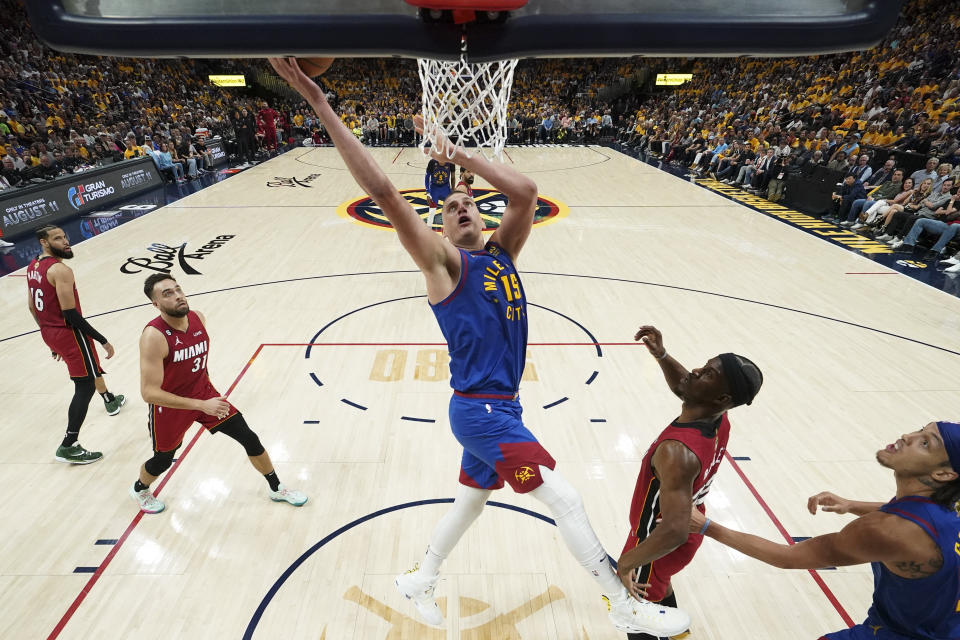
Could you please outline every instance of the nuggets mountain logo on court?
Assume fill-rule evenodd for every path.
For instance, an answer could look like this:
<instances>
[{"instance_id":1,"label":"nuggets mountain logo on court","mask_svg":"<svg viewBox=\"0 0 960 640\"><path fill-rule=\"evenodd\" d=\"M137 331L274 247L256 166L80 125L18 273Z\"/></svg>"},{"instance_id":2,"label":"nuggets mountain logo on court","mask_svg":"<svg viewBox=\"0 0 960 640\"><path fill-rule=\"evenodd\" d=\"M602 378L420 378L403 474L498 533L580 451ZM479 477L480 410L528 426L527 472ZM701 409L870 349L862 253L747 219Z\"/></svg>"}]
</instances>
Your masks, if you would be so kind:
<instances>
[{"instance_id":1,"label":"nuggets mountain logo on court","mask_svg":"<svg viewBox=\"0 0 960 640\"><path fill-rule=\"evenodd\" d=\"M208 256L218 249L236 235L219 235L199 248L188 253L187 243L175 246L171 246L161 243L153 243L147 249L152 255L148 257L130 257L120 268L121 273L134 274L146 270L169 274L176 262L184 273L188 275L201 275L201 272L191 265L187 260L201 260Z\"/></svg>"},{"instance_id":2,"label":"nuggets mountain logo on court","mask_svg":"<svg viewBox=\"0 0 960 640\"><path fill-rule=\"evenodd\" d=\"M316 174L311 174L304 178L290 177L291 178L281 177L274 177L272 181L268 180L265 185L268 187L294 187L299 186L308 188L312 188L309 183L318 178L323 174L315 173Z\"/></svg>"},{"instance_id":3,"label":"nuggets mountain logo on court","mask_svg":"<svg viewBox=\"0 0 960 640\"><path fill-rule=\"evenodd\" d=\"M501 192L491 189L475 188L473 197L485 226L485 230L490 231L497 229L507 204L507 198ZM393 229L391 225L377 204L368 197L341 204L336 211L342 217L351 218L365 224L379 228ZM569 212L568 206L560 201L540 195L538 198L534 221L534 225L546 224L567 216ZM425 220L432 214L427 193L422 189L408 189L399 191L411 205L419 216ZM433 225L434 230L441 230L440 216L437 215Z\"/></svg>"}]
</instances>

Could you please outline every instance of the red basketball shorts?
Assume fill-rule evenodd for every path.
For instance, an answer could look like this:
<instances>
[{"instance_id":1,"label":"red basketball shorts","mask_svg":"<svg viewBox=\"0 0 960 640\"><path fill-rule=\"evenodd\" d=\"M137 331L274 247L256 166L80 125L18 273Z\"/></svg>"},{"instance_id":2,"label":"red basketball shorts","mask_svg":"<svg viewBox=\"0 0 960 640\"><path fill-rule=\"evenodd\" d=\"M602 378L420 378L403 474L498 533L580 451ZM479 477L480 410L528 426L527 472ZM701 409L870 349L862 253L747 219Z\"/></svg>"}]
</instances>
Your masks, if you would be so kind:
<instances>
[{"instance_id":1,"label":"red basketball shorts","mask_svg":"<svg viewBox=\"0 0 960 640\"><path fill-rule=\"evenodd\" d=\"M155 452L166 452L176 450L182 443L183 438L187 431L194 422L198 422L207 430L213 432L223 423L240 412L231 404L228 415L223 418L212 416L200 411L163 407L151 404L149 408L148 427ZM203 390L191 397L201 400L205 400L221 396L209 381Z\"/></svg>"},{"instance_id":2,"label":"red basketball shorts","mask_svg":"<svg viewBox=\"0 0 960 640\"><path fill-rule=\"evenodd\" d=\"M93 378L101 376L104 372L100 366L98 355L95 349L93 340L72 327L41 327L41 334L42 338L51 351L59 354L67 366L70 378Z\"/></svg>"},{"instance_id":3,"label":"red basketball shorts","mask_svg":"<svg viewBox=\"0 0 960 640\"><path fill-rule=\"evenodd\" d=\"M647 599L654 602L658 602L668 595L671 578L678 573L691 562L703 541L703 535L690 534L686 542L668 554L647 565L642 566L637 569L637 582L650 584L647 593ZM639 544L642 540L631 534L628 539L623 551L625 553Z\"/></svg>"}]
</instances>

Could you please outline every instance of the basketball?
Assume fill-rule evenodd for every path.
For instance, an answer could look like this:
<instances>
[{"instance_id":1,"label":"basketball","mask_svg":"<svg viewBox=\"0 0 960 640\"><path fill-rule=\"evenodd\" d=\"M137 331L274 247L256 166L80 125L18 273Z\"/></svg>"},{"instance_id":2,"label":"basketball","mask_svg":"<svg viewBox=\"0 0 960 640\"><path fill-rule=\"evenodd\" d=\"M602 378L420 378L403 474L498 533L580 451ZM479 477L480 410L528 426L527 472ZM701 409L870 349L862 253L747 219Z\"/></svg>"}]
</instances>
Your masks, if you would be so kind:
<instances>
[{"instance_id":1,"label":"basketball","mask_svg":"<svg viewBox=\"0 0 960 640\"><path fill-rule=\"evenodd\" d=\"M297 60L298 64L303 72L310 77L317 77L323 74L330 67L334 60L334 58L301 58Z\"/></svg>"}]
</instances>

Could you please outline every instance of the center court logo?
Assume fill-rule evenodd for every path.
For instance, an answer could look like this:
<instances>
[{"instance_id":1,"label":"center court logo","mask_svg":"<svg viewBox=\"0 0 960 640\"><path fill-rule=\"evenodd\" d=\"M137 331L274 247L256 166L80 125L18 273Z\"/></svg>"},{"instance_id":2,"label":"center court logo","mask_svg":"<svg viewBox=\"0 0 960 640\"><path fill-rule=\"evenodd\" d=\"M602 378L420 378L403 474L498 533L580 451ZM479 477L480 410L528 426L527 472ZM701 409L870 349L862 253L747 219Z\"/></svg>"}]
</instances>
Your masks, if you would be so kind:
<instances>
[{"instance_id":1,"label":"center court logo","mask_svg":"<svg viewBox=\"0 0 960 640\"><path fill-rule=\"evenodd\" d=\"M152 254L148 257L130 257L120 268L121 272L127 274L136 274L146 270L169 274L176 263L186 275L201 275L200 271L190 264L187 260L201 260L208 256L235 237L235 235L219 235L199 248L187 251L187 242L173 247L162 243L152 243L146 250Z\"/></svg>"},{"instance_id":2,"label":"center court logo","mask_svg":"<svg viewBox=\"0 0 960 640\"><path fill-rule=\"evenodd\" d=\"M551 604L564 598L565 594L556 586L550 585L547 590L505 613L493 615L492 608L488 603L477 599L461 596L458 602L461 621L461 640L485 640L489 638L500 638L520 640L524 637L518 625ZM382 619L392 627L383 638L409 637L421 640L444 640L447 636L446 630L430 627L394 609L364 592L358 586L352 586L345 592L343 599L356 604ZM473 626L465 628L464 623L469 624L469 618L489 618ZM323 627L320 640L333 640L334 636L327 637L327 628ZM449 603L444 603L445 598L437 598L440 605L446 604L449 612ZM584 638L589 639L584 629Z\"/></svg>"},{"instance_id":3,"label":"center court logo","mask_svg":"<svg viewBox=\"0 0 960 640\"><path fill-rule=\"evenodd\" d=\"M393 229L391 225L377 204L369 196L360 199L344 203L338 207L337 212L341 217L351 218L367 225L379 228ZM507 197L498 191L489 189L475 188L473 197L487 231L495 230L499 225L501 217L507 205ZM534 220L534 225L546 224L567 216L569 212L567 205L554 199L542 196L538 196ZM427 194L423 189L410 189L400 191L401 195L409 202L419 216L426 221L432 214ZM438 214L432 227L436 230L441 230L440 216Z\"/></svg>"}]
</instances>

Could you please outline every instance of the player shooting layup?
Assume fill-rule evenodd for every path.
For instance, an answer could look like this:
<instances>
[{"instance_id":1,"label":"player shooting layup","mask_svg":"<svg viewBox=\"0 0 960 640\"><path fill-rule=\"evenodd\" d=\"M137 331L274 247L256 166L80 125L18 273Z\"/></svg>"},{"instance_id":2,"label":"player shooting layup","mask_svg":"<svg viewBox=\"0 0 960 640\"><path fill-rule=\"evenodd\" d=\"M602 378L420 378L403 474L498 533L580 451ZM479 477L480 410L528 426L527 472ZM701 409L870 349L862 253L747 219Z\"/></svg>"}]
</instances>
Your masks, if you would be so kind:
<instances>
[{"instance_id":1,"label":"player shooting layup","mask_svg":"<svg viewBox=\"0 0 960 640\"><path fill-rule=\"evenodd\" d=\"M505 165L490 163L479 154L468 156L461 148L451 160L483 178L509 198L497 232L485 243L482 222L475 202L463 192L453 192L444 200L442 212L443 238L428 228L328 104L321 89L302 72L295 59L270 59L275 70L312 105L358 185L376 202L396 231L400 241L425 276L428 300L449 346L453 393L449 408L450 427L463 448L459 489L453 506L436 527L422 565L396 579L397 590L414 602L420 615L430 624L439 625L444 620L433 596L441 564L482 510L493 489L501 488L506 480L517 493L528 493L549 507L566 545L581 565L594 577L610 602L610 619L620 631L673 635L687 630L690 618L684 611L635 599L620 581L587 518L579 493L554 469L556 462L522 423L518 389L525 362L527 339L526 297L514 263L531 232L538 193L535 183ZM435 158L442 159L447 140L431 147Z\"/></svg>"}]
</instances>

